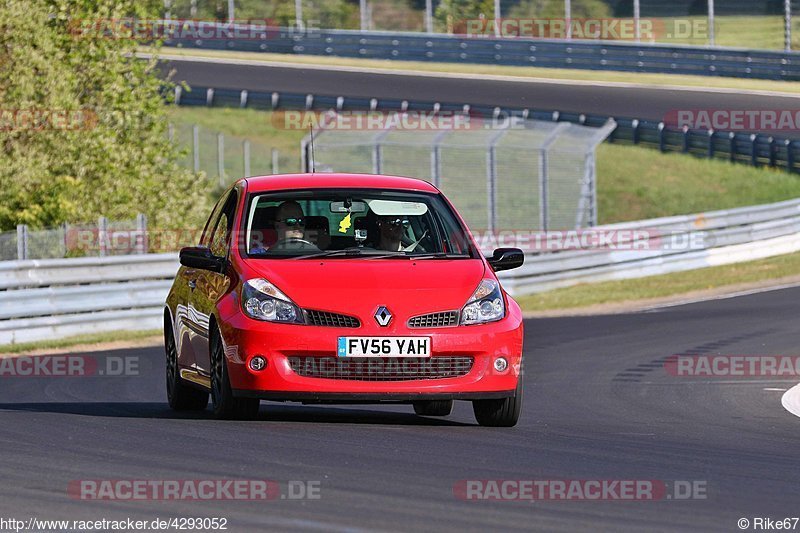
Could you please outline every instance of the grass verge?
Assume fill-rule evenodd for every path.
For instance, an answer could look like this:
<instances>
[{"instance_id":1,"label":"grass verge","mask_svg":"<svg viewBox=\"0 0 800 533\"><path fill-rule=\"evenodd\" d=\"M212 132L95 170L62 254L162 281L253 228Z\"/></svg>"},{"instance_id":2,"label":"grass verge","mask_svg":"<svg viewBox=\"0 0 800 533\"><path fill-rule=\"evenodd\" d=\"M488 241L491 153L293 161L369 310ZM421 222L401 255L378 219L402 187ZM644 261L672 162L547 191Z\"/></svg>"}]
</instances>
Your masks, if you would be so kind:
<instances>
[{"instance_id":1,"label":"grass verge","mask_svg":"<svg viewBox=\"0 0 800 533\"><path fill-rule=\"evenodd\" d=\"M800 252L755 261L642 278L587 284L545 292L540 294L516 298L525 312L538 312L576 309L609 304L622 304L673 296L688 295L702 291L712 291L742 284L754 283L786 278L800 274Z\"/></svg>"},{"instance_id":2,"label":"grass verge","mask_svg":"<svg viewBox=\"0 0 800 533\"><path fill-rule=\"evenodd\" d=\"M656 88L683 87L724 89L771 92L791 94L800 94L800 84L782 81L684 75L638 73L634 75L626 72L526 67L448 63L380 60L338 57L247 52L241 52L172 48L163 48L160 54L190 57L221 58L308 65L350 67L368 69L406 70L430 73L469 74L484 76L508 76L559 81L575 81L621 83L651 86ZM143 47L142 52L147 53L147 49Z\"/></svg>"},{"instance_id":3,"label":"grass verge","mask_svg":"<svg viewBox=\"0 0 800 533\"><path fill-rule=\"evenodd\" d=\"M0 345L0 356L34 351L49 350L53 350L78 346L111 343L120 343L144 340L151 337L162 336L161 330L146 330L144 331L126 331L108 332L75 336L62 339L6 345Z\"/></svg>"}]
</instances>

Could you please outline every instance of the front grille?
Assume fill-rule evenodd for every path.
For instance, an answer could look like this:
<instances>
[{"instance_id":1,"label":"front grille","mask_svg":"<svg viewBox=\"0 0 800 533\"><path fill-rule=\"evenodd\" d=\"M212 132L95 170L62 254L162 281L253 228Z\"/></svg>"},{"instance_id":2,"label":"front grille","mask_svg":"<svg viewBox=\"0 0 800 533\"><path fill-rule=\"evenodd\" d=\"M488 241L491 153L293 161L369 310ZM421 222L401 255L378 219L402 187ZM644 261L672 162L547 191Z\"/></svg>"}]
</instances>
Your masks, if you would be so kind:
<instances>
[{"instance_id":1,"label":"front grille","mask_svg":"<svg viewBox=\"0 0 800 533\"><path fill-rule=\"evenodd\" d=\"M358 318L346 315L328 312L311 310L306 310L309 325L329 327L356 328L360 327L360 322Z\"/></svg>"},{"instance_id":2,"label":"front grille","mask_svg":"<svg viewBox=\"0 0 800 533\"><path fill-rule=\"evenodd\" d=\"M299 376L317 378L362 381L401 381L439 379L459 377L467 375L473 366L473 358L468 356L448 356L425 358L346 358L303 356L289 358L291 368Z\"/></svg>"},{"instance_id":3,"label":"front grille","mask_svg":"<svg viewBox=\"0 0 800 533\"><path fill-rule=\"evenodd\" d=\"M416 316L408 320L408 328L430 328L454 326L458 324L459 311L448 311Z\"/></svg>"}]
</instances>

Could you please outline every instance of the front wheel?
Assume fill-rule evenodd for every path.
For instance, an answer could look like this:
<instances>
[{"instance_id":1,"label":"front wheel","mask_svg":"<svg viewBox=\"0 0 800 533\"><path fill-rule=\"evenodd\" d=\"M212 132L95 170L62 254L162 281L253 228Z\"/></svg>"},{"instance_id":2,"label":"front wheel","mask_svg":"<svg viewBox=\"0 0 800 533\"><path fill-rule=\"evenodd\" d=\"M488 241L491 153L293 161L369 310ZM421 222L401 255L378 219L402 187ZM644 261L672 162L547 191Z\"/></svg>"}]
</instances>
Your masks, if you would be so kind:
<instances>
[{"instance_id":1,"label":"front wheel","mask_svg":"<svg viewBox=\"0 0 800 533\"><path fill-rule=\"evenodd\" d=\"M523 375L521 370L514 397L499 399L477 400L473 401L473 409L476 419L481 426L494 427L514 427L517 423L521 412L523 397Z\"/></svg>"},{"instance_id":2,"label":"front wheel","mask_svg":"<svg viewBox=\"0 0 800 533\"><path fill-rule=\"evenodd\" d=\"M211 375L211 398L214 415L219 419L236 420L251 420L257 417L261 400L250 398L238 398L234 396L231 387L225 358L221 341L217 332L212 332L210 339L210 353L212 370Z\"/></svg>"}]
</instances>

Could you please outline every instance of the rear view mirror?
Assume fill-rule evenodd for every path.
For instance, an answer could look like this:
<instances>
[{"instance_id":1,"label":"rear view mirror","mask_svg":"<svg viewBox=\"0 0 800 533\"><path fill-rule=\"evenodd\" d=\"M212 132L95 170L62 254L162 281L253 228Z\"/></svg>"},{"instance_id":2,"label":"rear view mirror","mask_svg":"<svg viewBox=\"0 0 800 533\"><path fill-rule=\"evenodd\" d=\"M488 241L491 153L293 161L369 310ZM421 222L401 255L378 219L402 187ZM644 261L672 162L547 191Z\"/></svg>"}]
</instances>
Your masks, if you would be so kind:
<instances>
[{"instance_id":1,"label":"rear view mirror","mask_svg":"<svg viewBox=\"0 0 800 533\"><path fill-rule=\"evenodd\" d=\"M352 202L330 202L330 211L333 213L363 213L367 212L367 205L365 202L357 201Z\"/></svg>"},{"instance_id":2,"label":"rear view mirror","mask_svg":"<svg viewBox=\"0 0 800 533\"><path fill-rule=\"evenodd\" d=\"M208 247L202 246L195 246L182 248L179 255L181 265L193 268L217 272L221 272L224 264L224 259L213 255Z\"/></svg>"},{"instance_id":3,"label":"rear view mirror","mask_svg":"<svg viewBox=\"0 0 800 533\"><path fill-rule=\"evenodd\" d=\"M495 272L514 269L523 265L524 261L524 254L521 249L513 248L499 248L494 251L492 257L487 260Z\"/></svg>"}]
</instances>

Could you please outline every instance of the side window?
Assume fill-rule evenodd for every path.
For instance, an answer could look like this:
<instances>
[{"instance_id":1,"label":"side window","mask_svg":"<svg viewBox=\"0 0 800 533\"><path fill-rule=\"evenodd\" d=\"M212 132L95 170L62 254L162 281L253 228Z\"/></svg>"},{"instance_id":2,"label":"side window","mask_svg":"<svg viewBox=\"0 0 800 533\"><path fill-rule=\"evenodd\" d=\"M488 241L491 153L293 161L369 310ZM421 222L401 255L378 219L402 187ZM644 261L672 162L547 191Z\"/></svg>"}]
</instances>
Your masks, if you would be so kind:
<instances>
[{"instance_id":1,"label":"side window","mask_svg":"<svg viewBox=\"0 0 800 533\"><path fill-rule=\"evenodd\" d=\"M211 235L210 240L209 247L212 254L218 257L225 257L230 247L230 237L235 213L237 196L234 191L229 196L222 209L218 220Z\"/></svg>"},{"instance_id":2,"label":"side window","mask_svg":"<svg viewBox=\"0 0 800 533\"><path fill-rule=\"evenodd\" d=\"M209 246L212 231L215 227L222 209L229 195L223 195L218 201L214 207L205 225L199 244L202 246Z\"/></svg>"}]
</instances>

